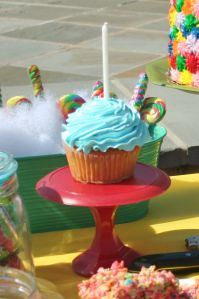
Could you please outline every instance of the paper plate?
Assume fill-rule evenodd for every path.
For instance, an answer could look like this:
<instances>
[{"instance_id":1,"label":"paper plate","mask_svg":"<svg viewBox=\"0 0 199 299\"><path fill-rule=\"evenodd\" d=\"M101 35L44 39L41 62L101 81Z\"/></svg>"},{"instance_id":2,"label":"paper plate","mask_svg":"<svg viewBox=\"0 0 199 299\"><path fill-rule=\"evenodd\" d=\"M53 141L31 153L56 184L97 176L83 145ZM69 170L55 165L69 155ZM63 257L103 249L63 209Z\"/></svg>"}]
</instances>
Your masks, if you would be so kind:
<instances>
[{"instance_id":1,"label":"paper plate","mask_svg":"<svg viewBox=\"0 0 199 299\"><path fill-rule=\"evenodd\" d=\"M197 93L199 93L199 88L192 87L187 85L179 85L172 82L169 78L167 73L168 69L168 62L167 57L165 57L158 60L152 62L147 65L146 68L147 74L151 82L157 85L164 86L177 89L182 90L186 92Z\"/></svg>"}]
</instances>

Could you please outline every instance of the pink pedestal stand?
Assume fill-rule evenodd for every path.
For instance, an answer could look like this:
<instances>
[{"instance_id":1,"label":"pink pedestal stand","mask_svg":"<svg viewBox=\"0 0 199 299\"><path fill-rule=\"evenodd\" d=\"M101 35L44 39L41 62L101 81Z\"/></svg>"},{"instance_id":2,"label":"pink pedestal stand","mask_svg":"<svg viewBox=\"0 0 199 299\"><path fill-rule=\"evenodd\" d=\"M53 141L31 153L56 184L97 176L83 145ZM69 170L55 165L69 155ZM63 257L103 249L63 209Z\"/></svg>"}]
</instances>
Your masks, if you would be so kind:
<instances>
[{"instance_id":1,"label":"pink pedestal stand","mask_svg":"<svg viewBox=\"0 0 199 299\"><path fill-rule=\"evenodd\" d=\"M123 205L137 203L156 196L164 192L170 186L170 179L164 172L157 168L143 164L137 163L136 169L133 177L120 183L107 185L99 184L83 184L76 181L72 178L68 167L62 167L52 172L43 178L37 183L36 188L37 192L42 196L47 199L64 205L81 206L89 207L95 220L96 226L96 233L93 241L89 249L84 252L73 260L72 266L75 272L81 275L88 277L95 273L99 267L110 267L113 261L122 259L127 267L140 254L132 249L124 245L117 235L114 225L115 212L118 206Z\"/></svg>"}]
</instances>

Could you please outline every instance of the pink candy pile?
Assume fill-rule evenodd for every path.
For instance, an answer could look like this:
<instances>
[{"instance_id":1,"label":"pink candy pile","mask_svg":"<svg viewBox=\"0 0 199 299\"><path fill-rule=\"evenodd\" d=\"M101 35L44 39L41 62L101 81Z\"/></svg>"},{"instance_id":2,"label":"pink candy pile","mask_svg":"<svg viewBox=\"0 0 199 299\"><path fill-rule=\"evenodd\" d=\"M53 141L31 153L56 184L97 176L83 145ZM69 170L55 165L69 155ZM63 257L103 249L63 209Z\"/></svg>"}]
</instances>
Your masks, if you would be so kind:
<instances>
[{"instance_id":1,"label":"pink candy pile","mask_svg":"<svg viewBox=\"0 0 199 299\"><path fill-rule=\"evenodd\" d=\"M124 263L115 261L109 269L99 268L98 272L89 279L82 282L78 285L79 293L80 298L85 299L158 299L195 299L199 298L196 293L199 292L199 282L190 290L184 286L183 290L172 272L164 270L160 271L155 270L155 265L148 268L143 267L139 273L130 273L127 268L124 267Z\"/></svg>"}]
</instances>

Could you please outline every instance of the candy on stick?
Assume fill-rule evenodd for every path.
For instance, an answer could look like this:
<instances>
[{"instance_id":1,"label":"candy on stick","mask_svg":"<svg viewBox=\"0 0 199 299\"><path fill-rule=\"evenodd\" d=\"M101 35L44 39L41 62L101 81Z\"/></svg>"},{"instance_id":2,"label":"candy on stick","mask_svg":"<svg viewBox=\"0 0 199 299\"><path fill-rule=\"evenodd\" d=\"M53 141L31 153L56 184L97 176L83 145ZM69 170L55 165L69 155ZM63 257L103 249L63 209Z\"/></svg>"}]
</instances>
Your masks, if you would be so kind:
<instances>
[{"instance_id":1,"label":"candy on stick","mask_svg":"<svg viewBox=\"0 0 199 299\"><path fill-rule=\"evenodd\" d=\"M160 121L164 116L166 112L166 105L164 101L160 98L156 97L149 97L145 99L142 107L140 111L141 117L144 121L150 125L153 125Z\"/></svg>"},{"instance_id":2,"label":"candy on stick","mask_svg":"<svg viewBox=\"0 0 199 299\"><path fill-rule=\"evenodd\" d=\"M43 85L42 84L40 72L39 68L35 65L31 65L28 69L28 73L33 86L33 89L35 97L42 96L44 91Z\"/></svg>"},{"instance_id":3,"label":"candy on stick","mask_svg":"<svg viewBox=\"0 0 199 299\"><path fill-rule=\"evenodd\" d=\"M130 103L132 105L136 108L136 110L140 111L143 104L143 102L145 94L147 87L148 81L148 77L146 73L142 73L139 75L139 79L134 89L133 95L132 95Z\"/></svg>"},{"instance_id":4,"label":"candy on stick","mask_svg":"<svg viewBox=\"0 0 199 299\"><path fill-rule=\"evenodd\" d=\"M96 82L93 87L93 91L91 97L91 98L98 97L103 97L103 83L100 81L96 81Z\"/></svg>"},{"instance_id":5,"label":"candy on stick","mask_svg":"<svg viewBox=\"0 0 199 299\"><path fill-rule=\"evenodd\" d=\"M62 96L57 102L57 104L64 118L67 118L69 113L71 113L73 112L83 104L85 103L85 100L81 97L79 95L73 94L69 94Z\"/></svg>"},{"instance_id":6,"label":"candy on stick","mask_svg":"<svg viewBox=\"0 0 199 299\"><path fill-rule=\"evenodd\" d=\"M93 91L91 97L92 98L96 97L100 97L103 98L104 96L104 90L103 83L100 81L96 81L96 82L93 87ZM110 92L110 98L118 98L116 94L112 92Z\"/></svg>"},{"instance_id":7,"label":"candy on stick","mask_svg":"<svg viewBox=\"0 0 199 299\"><path fill-rule=\"evenodd\" d=\"M14 97L13 97L7 100L6 105L7 107L12 108L18 106L16 105L26 104L30 105L33 103L30 100L23 96L16 96Z\"/></svg>"}]
</instances>

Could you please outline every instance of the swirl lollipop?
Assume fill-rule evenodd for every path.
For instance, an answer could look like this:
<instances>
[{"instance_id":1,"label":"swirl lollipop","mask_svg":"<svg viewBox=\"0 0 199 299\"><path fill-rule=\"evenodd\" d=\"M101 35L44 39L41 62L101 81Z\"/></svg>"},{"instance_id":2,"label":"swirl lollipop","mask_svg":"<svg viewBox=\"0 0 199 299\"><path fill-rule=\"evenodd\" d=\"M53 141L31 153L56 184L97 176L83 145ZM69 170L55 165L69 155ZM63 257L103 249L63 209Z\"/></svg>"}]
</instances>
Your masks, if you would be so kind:
<instances>
[{"instance_id":1,"label":"swirl lollipop","mask_svg":"<svg viewBox=\"0 0 199 299\"><path fill-rule=\"evenodd\" d=\"M103 83L100 81L96 81L96 82L93 87L93 92L91 96L91 98L98 97L103 97Z\"/></svg>"},{"instance_id":2,"label":"swirl lollipop","mask_svg":"<svg viewBox=\"0 0 199 299\"><path fill-rule=\"evenodd\" d=\"M85 103L85 100L81 97L79 95L73 94L69 94L61 97L57 102L57 104L64 118L67 118L68 116L68 114L73 112L83 104Z\"/></svg>"},{"instance_id":3,"label":"swirl lollipop","mask_svg":"<svg viewBox=\"0 0 199 299\"><path fill-rule=\"evenodd\" d=\"M43 85L42 84L40 72L39 68L35 65L31 65L28 70L28 73L33 86L34 95L35 97L42 96L44 91Z\"/></svg>"},{"instance_id":4,"label":"swirl lollipop","mask_svg":"<svg viewBox=\"0 0 199 299\"><path fill-rule=\"evenodd\" d=\"M148 82L148 77L146 73L142 73L139 75L139 79L134 89L133 95L132 95L130 103L131 104L135 107L136 110L140 111L143 104L144 96L147 88Z\"/></svg>"},{"instance_id":5,"label":"swirl lollipop","mask_svg":"<svg viewBox=\"0 0 199 299\"><path fill-rule=\"evenodd\" d=\"M26 104L30 105L33 103L30 100L23 96L17 96L13 97L7 100L6 105L7 107L12 108L22 104Z\"/></svg>"},{"instance_id":6,"label":"swirl lollipop","mask_svg":"<svg viewBox=\"0 0 199 299\"><path fill-rule=\"evenodd\" d=\"M145 99L142 107L140 113L143 120L150 125L153 125L160 121L164 116L166 112L166 106L165 102L161 99L157 97L149 97Z\"/></svg>"},{"instance_id":7,"label":"swirl lollipop","mask_svg":"<svg viewBox=\"0 0 199 299\"><path fill-rule=\"evenodd\" d=\"M104 96L104 92L103 83L100 81L96 81L96 82L93 87L93 91L91 97L91 98L98 97L103 98ZM112 92L110 92L110 97L113 98L118 98L116 94Z\"/></svg>"}]
</instances>

